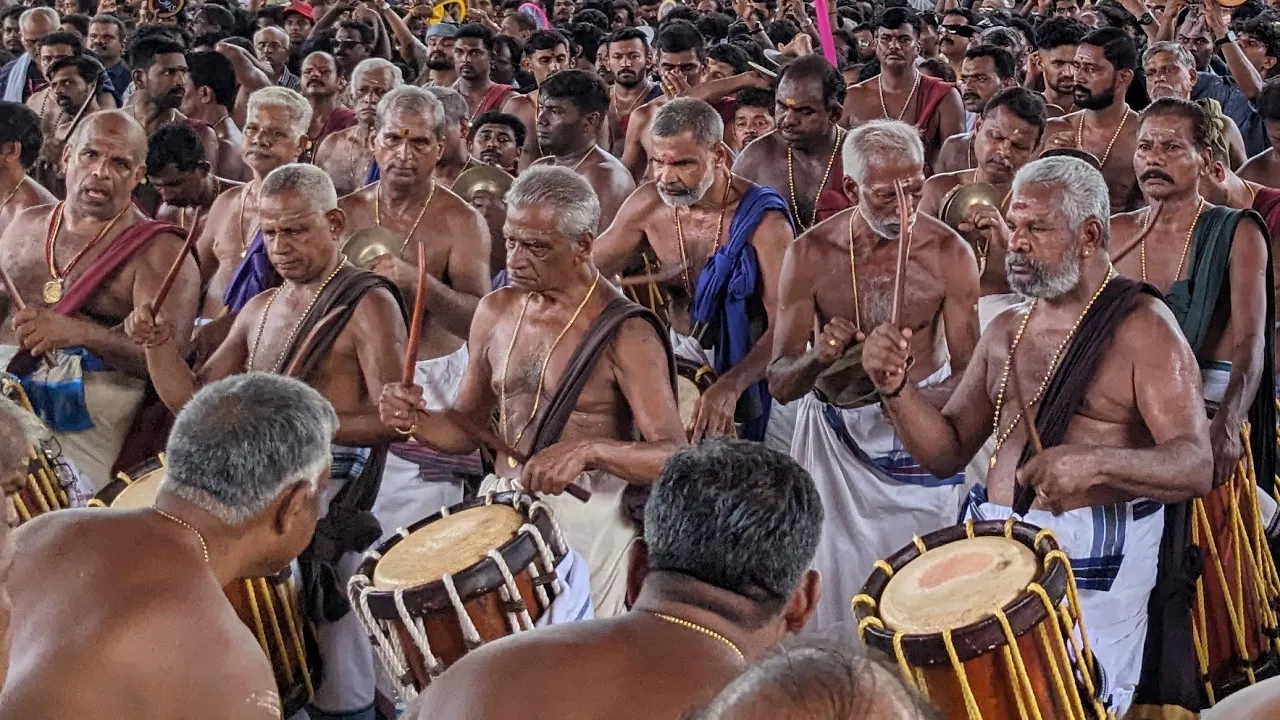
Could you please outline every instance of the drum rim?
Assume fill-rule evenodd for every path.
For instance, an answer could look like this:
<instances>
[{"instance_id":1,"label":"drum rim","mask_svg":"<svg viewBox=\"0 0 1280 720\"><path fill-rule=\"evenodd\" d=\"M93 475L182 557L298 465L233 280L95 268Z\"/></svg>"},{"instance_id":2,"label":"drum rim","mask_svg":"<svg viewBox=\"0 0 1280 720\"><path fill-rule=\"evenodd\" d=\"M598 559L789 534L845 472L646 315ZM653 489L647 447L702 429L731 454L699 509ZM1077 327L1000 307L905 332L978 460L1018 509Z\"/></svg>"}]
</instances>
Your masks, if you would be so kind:
<instances>
[{"instance_id":1,"label":"drum rim","mask_svg":"<svg viewBox=\"0 0 1280 720\"><path fill-rule=\"evenodd\" d=\"M1041 585L1056 605L1066 594L1067 572L1062 560L1055 560L1046 569L1043 563L1045 556L1059 548L1053 536L1047 533L1037 539L1043 528L1014 520L1010 532L1006 533L1006 521L993 520L972 523L972 535L966 525L950 526L922 536L920 540L927 550L973 537L988 536L1006 537L1031 549L1036 555L1040 569L1033 581ZM988 615L971 623L952 629L951 636L958 659L963 662L982 656L993 649L1007 644L1003 628L995 615ZM903 655L908 662L917 666L951 664L943 633L903 633L901 640ZM1038 595L1025 590L1002 608L1017 638L1047 619L1043 602ZM875 608L861 603L854 604L854 616L860 626L866 617L879 618L879 603L892 575L877 565L860 592L875 600ZM865 626L864 642L893 656L895 632L874 623ZM896 572L923 554L915 543L910 543L884 561Z\"/></svg>"},{"instance_id":2,"label":"drum rim","mask_svg":"<svg viewBox=\"0 0 1280 720\"><path fill-rule=\"evenodd\" d=\"M713 368L701 362L677 356L675 358L676 375L691 380L700 393L705 393L718 379L718 375Z\"/></svg>"},{"instance_id":3,"label":"drum rim","mask_svg":"<svg viewBox=\"0 0 1280 720\"><path fill-rule=\"evenodd\" d=\"M409 535L445 516L443 510L412 523L365 555L355 573L368 583L367 603L370 615L378 620L400 620L400 614L395 602L396 590L378 589L372 582L376 566L384 555ZM520 491L507 491L488 495L481 495L447 507L448 515L494 504L506 505L527 514L525 523L533 524L546 540L556 566L566 554L559 552L555 540L555 524L548 508L536 498ZM451 576L460 599L465 603L496 591L506 583L493 558L485 558ZM418 586L402 588L403 603L410 614L431 614L453 610L453 605L441 578ZM513 574L518 576L538 558L538 547L529 533L518 532L515 536L496 549L505 559Z\"/></svg>"}]
</instances>

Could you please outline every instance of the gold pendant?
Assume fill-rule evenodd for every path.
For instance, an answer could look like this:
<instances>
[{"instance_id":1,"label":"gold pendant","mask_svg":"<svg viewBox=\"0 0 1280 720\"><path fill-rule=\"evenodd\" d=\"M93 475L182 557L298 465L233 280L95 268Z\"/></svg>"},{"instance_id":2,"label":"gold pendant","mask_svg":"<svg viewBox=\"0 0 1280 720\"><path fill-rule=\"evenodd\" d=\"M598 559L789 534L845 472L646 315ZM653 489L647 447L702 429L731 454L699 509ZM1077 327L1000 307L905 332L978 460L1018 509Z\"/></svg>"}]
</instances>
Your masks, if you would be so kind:
<instances>
[{"instance_id":1,"label":"gold pendant","mask_svg":"<svg viewBox=\"0 0 1280 720\"><path fill-rule=\"evenodd\" d=\"M508 456L507 461L508 467L513 469L517 467L518 463L514 457Z\"/></svg>"},{"instance_id":2,"label":"gold pendant","mask_svg":"<svg viewBox=\"0 0 1280 720\"><path fill-rule=\"evenodd\" d=\"M63 296L63 280L55 278L46 283L43 287L42 297L46 304L53 305L60 301Z\"/></svg>"},{"instance_id":3,"label":"gold pendant","mask_svg":"<svg viewBox=\"0 0 1280 720\"><path fill-rule=\"evenodd\" d=\"M989 461L989 469L994 469L997 463L997 458L994 452Z\"/></svg>"}]
</instances>

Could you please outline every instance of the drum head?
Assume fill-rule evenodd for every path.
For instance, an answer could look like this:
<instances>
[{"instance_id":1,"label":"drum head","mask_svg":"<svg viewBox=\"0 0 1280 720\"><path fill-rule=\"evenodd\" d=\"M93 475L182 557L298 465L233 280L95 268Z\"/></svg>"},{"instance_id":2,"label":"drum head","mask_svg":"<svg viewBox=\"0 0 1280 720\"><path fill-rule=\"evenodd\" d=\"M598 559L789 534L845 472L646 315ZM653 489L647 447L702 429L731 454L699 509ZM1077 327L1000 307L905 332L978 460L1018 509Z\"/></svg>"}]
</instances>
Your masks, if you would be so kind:
<instances>
[{"instance_id":1,"label":"drum head","mask_svg":"<svg viewBox=\"0 0 1280 720\"><path fill-rule=\"evenodd\" d=\"M158 491L159 484L165 476L164 468L160 467L139 477L122 490L111 503L110 507L118 509L134 509L152 506Z\"/></svg>"},{"instance_id":2,"label":"drum head","mask_svg":"<svg viewBox=\"0 0 1280 720\"><path fill-rule=\"evenodd\" d=\"M1019 542L1002 537L988 536L964 539L932 549L897 571L887 584L880 602L881 618L888 629L914 633L934 633L962 627L989 615L1015 600L1035 578L1039 568L1037 556L1032 550Z\"/></svg>"},{"instance_id":3,"label":"drum head","mask_svg":"<svg viewBox=\"0 0 1280 720\"><path fill-rule=\"evenodd\" d=\"M678 407L680 416L685 427L689 429L692 425L695 406L701 394L700 390L693 380L682 376L677 376Z\"/></svg>"},{"instance_id":4,"label":"drum head","mask_svg":"<svg viewBox=\"0 0 1280 720\"><path fill-rule=\"evenodd\" d=\"M508 505L494 504L457 512L422 527L391 547L374 567L373 586L381 590L392 590L422 586L440 579L445 574L455 574L472 566L484 559L490 551L499 548L513 538L526 520L520 511Z\"/></svg>"}]
</instances>

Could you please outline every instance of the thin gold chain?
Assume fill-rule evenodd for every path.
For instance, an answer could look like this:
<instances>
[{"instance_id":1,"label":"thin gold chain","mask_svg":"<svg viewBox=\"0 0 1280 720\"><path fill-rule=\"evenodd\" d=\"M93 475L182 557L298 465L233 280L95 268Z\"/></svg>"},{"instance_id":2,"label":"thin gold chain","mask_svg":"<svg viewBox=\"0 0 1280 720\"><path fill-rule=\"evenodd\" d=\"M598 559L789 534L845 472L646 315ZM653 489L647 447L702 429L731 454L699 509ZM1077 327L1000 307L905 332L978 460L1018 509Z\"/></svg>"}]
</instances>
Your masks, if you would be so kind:
<instances>
[{"instance_id":1,"label":"thin gold chain","mask_svg":"<svg viewBox=\"0 0 1280 720\"><path fill-rule=\"evenodd\" d=\"M677 206L672 206L676 229L684 282L688 294L691 299L693 292L682 227ZM729 193L732 187L732 173L726 173L726 185L721 200L721 207L712 249L709 257L718 250L726 212Z\"/></svg>"},{"instance_id":2,"label":"thin gold chain","mask_svg":"<svg viewBox=\"0 0 1280 720\"><path fill-rule=\"evenodd\" d=\"M239 234L238 241L241 246L241 258L246 257L248 244L247 239L247 230L245 226L245 219L247 198L252 193L251 188L257 181L251 182L242 189L241 201L239 211ZM255 209L260 209L260 197L255 203Z\"/></svg>"},{"instance_id":3,"label":"thin gold chain","mask_svg":"<svg viewBox=\"0 0 1280 720\"><path fill-rule=\"evenodd\" d=\"M168 513L157 507L151 507L160 515L192 531L198 538L202 551L204 559L206 563L210 563L210 556L207 543L202 533L192 525L181 519Z\"/></svg>"},{"instance_id":4,"label":"thin gold chain","mask_svg":"<svg viewBox=\"0 0 1280 720\"><path fill-rule=\"evenodd\" d=\"M8 205L10 201L12 201L16 194L26 182L28 178L28 176L24 174L20 179L13 189L5 198L3 202L0 202L0 209L2 209Z\"/></svg>"},{"instance_id":5,"label":"thin gold chain","mask_svg":"<svg viewBox=\"0 0 1280 720\"><path fill-rule=\"evenodd\" d=\"M649 611L655 616L669 623L692 630L724 643L727 646L736 654L740 661L745 662L745 656L736 644L721 634L699 624L662 613Z\"/></svg>"},{"instance_id":6,"label":"thin gold chain","mask_svg":"<svg viewBox=\"0 0 1280 720\"><path fill-rule=\"evenodd\" d=\"M996 433L996 439L989 464L989 468L994 468L1001 448L1021 419L1024 411L1037 404L1040 400L1056 370L1059 359L1073 338L1083 320L1114 276L1114 267L1109 266L1106 278L1085 306L1066 336L1058 346L1050 360L1049 367L1036 392L1026 407L1019 408L1012 421L1001 431ZM1006 389L1009 383L1013 356L1019 346L1037 301L1033 300L1019 325L1007 354L997 392L993 423L998 431L1000 427Z\"/></svg>"},{"instance_id":7,"label":"thin gold chain","mask_svg":"<svg viewBox=\"0 0 1280 720\"><path fill-rule=\"evenodd\" d=\"M1183 269L1187 258L1192 238L1200 217L1206 205L1205 199L1201 197L1196 214L1186 234L1184 245L1178 268L1175 272L1173 282L1177 282L1181 278ZM1140 254L1141 278L1143 282L1147 282L1147 257L1145 249L1147 227L1151 220L1150 208L1146 208L1144 223L1140 232L1143 237L1139 244Z\"/></svg>"},{"instance_id":8,"label":"thin gold chain","mask_svg":"<svg viewBox=\"0 0 1280 720\"><path fill-rule=\"evenodd\" d=\"M340 256L340 260L336 267L317 289L306 309L300 315L286 341L282 346L277 356L273 370L278 370L283 355L295 338L302 324L315 305L323 291L347 262L346 254ZM278 288L273 291L264 308L255 339L246 364L246 369L249 370L253 368L258 349L269 313L282 288Z\"/></svg>"},{"instance_id":9,"label":"thin gold chain","mask_svg":"<svg viewBox=\"0 0 1280 720\"><path fill-rule=\"evenodd\" d=\"M840 152L845 130L837 128L836 138L823 176L815 194L810 220L807 225L802 224L803 228L811 227L816 221L818 212L818 201L830 177L836 156ZM787 151L787 163L790 197L792 210L797 223L803 223L796 198L793 165L793 155L792 148L788 146Z\"/></svg>"},{"instance_id":10,"label":"thin gold chain","mask_svg":"<svg viewBox=\"0 0 1280 720\"><path fill-rule=\"evenodd\" d=\"M400 249L400 253L403 253L417 229L433 197L437 184L433 179L432 185L426 200L404 240ZM374 204L374 217L375 225L381 227L380 212L380 199L381 181L379 181L375 189Z\"/></svg>"},{"instance_id":11,"label":"thin gold chain","mask_svg":"<svg viewBox=\"0 0 1280 720\"><path fill-rule=\"evenodd\" d=\"M528 418L510 444L517 449L524 434L537 415L550 359L560 342L577 320L597 288L601 274L598 269L588 291L568 322L556 337L542 362L532 410ZM502 436L505 440L508 436L507 389L507 374L513 349L533 294L529 293L525 298L506 352L499 381L500 397L499 411ZM509 457L507 462L514 467L515 459Z\"/></svg>"},{"instance_id":12,"label":"thin gold chain","mask_svg":"<svg viewBox=\"0 0 1280 720\"><path fill-rule=\"evenodd\" d=\"M852 295L854 306L854 315L855 327L858 332L861 332L861 322L859 294L857 281L855 256L854 247L854 221L863 213L859 205L850 216L849 225L849 255L852 287L853 291Z\"/></svg>"},{"instance_id":13,"label":"thin gold chain","mask_svg":"<svg viewBox=\"0 0 1280 720\"><path fill-rule=\"evenodd\" d=\"M922 73L917 69L915 75L915 81L899 114L896 119L902 121L909 106L920 84ZM885 119L890 119L890 116L885 99L882 79L877 79L877 86L880 102Z\"/></svg>"},{"instance_id":14,"label":"thin gold chain","mask_svg":"<svg viewBox=\"0 0 1280 720\"><path fill-rule=\"evenodd\" d=\"M1114 145L1127 121L1129 113L1129 109L1126 103L1124 115L1111 139L1107 145L1104 153L1099 160L1099 166L1105 166ZM1083 143L1083 130L1085 115L1086 114L1082 113L1077 129L1076 138L1076 145L1080 150L1084 150Z\"/></svg>"}]
</instances>

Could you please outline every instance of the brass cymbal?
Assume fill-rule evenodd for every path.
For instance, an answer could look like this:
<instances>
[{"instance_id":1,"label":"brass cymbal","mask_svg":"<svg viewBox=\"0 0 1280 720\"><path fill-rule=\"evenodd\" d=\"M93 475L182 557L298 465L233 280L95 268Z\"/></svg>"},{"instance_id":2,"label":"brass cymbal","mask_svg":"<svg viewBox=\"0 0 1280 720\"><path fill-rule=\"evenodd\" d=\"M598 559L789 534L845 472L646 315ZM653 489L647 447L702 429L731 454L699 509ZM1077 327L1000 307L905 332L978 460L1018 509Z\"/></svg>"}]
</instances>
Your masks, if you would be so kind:
<instances>
[{"instance_id":1,"label":"brass cymbal","mask_svg":"<svg viewBox=\"0 0 1280 720\"><path fill-rule=\"evenodd\" d=\"M404 240L384 227L375 226L365 228L354 233L344 245L342 251L353 265L362 269L367 269L376 259L388 255L398 255Z\"/></svg>"},{"instance_id":2,"label":"brass cymbal","mask_svg":"<svg viewBox=\"0 0 1280 720\"><path fill-rule=\"evenodd\" d=\"M973 210L980 206L990 206L999 211L1005 194L993 186L985 183L974 183L957 186L943 198L938 216L945 224L956 230L959 225L969 221Z\"/></svg>"},{"instance_id":3,"label":"brass cymbal","mask_svg":"<svg viewBox=\"0 0 1280 720\"><path fill-rule=\"evenodd\" d=\"M455 194L469 202L477 191L484 190L500 197L505 194L514 182L514 178L499 168L481 163L461 173L458 177L452 189Z\"/></svg>"}]
</instances>

